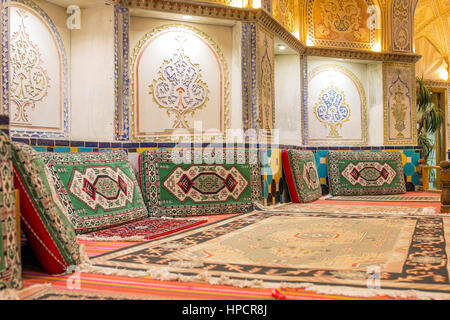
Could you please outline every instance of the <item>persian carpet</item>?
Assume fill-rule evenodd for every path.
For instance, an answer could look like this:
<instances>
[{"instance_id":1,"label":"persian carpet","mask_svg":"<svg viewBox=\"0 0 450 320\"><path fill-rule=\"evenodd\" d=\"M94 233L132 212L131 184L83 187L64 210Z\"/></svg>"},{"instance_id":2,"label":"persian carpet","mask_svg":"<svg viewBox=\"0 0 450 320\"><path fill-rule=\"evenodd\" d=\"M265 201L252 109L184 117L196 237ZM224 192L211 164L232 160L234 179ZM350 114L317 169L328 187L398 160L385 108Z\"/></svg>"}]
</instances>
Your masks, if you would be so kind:
<instances>
[{"instance_id":1,"label":"persian carpet","mask_svg":"<svg viewBox=\"0 0 450 320\"><path fill-rule=\"evenodd\" d=\"M184 216L241 213L248 212L252 208L253 202L262 200L260 170L257 155L250 152L233 152L230 160L227 153L221 154L219 163L213 164L207 164L203 162L193 164L191 160L196 158L195 151L187 151L188 158L174 159L174 153L170 151L144 151L140 156L140 170L142 193L149 212L151 216Z\"/></svg>"},{"instance_id":2,"label":"persian carpet","mask_svg":"<svg viewBox=\"0 0 450 320\"><path fill-rule=\"evenodd\" d=\"M330 192L333 196L342 195L363 195L392 194L405 193L406 191L401 155L399 152L368 152L346 151L330 151L327 156L328 177L330 186Z\"/></svg>"},{"instance_id":3,"label":"persian carpet","mask_svg":"<svg viewBox=\"0 0 450 320\"><path fill-rule=\"evenodd\" d=\"M63 206L67 208L69 218L78 234L111 227L125 223L148 217L148 212L142 198L141 192L135 175L130 165L125 150L115 151L76 153L43 153L42 156L54 181L57 194Z\"/></svg>"},{"instance_id":4,"label":"persian carpet","mask_svg":"<svg viewBox=\"0 0 450 320\"><path fill-rule=\"evenodd\" d=\"M314 154L310 151L284 150L282 153L283 168L291 200L297 203L301 202L302 203L310 202L319 199L322 195L322 191L320 181L317 170Z\"/></svg>"},{"instance_id":5,"label":"persian carpet","mask_svg":"<svg viewBox=\"0 0 450 320\"><path fill-rule=\"evenodd\" d=\"M266 210L270 211L291 212L301 212L324 213L361 214L386 214L409 215L432 215L436 214L436 208L432 207L411 207L389 206L377 206L357 205L324 204L314 204L285 203L274 208L266 207Z\"/></svg>"},{"instance_id":6,"label":"persian carpet","mask_svg":"<svg viewBox=\"0 0 450 320\"><path fill-rule=\"evenodd\" d=\"M78 239L86 240L107 241L143 241L153 239L162 236L170 234L205 223L207 219L192 219L170 218L159 218L152 217L111 228L88 233L78 236Z\"/></svg>"},{"instance_id":7,"label":"persian carpet","mask_svg":"<svg viewBox=\"0 0 450 320\"><path fill-rule=\"evenodd\" d=\"M364 195L360 196L329 196L324 198L324 200L331 200L354 201L365 201L386 202L440 202L440 196L406 196L376 195L372 196L368 195Z\"/></svg>"},{"instance_id":8,"label":"persian carpet","mask_svg":"<svg viewBox=\"0 0 450 320\"><path fill-rule=\"evenodd\" d=\"M154 276L178 275L184 282L193 279L219 284L225 279L230 285L266 288L297 288L309 285L326 287L330 293L333 287L338 292L364 296L380 294L434 298L450 297L450 291L447 256L450 247L446 241L450 235L450 218L436 216L326 213L293 213L262 211L254 211L190 230L165 238L138 244L91 258L94 265L105 268L115 268L137 271L154 271ZM371 288L376 278L379 288Z\"/></svg>"}]
</instances>

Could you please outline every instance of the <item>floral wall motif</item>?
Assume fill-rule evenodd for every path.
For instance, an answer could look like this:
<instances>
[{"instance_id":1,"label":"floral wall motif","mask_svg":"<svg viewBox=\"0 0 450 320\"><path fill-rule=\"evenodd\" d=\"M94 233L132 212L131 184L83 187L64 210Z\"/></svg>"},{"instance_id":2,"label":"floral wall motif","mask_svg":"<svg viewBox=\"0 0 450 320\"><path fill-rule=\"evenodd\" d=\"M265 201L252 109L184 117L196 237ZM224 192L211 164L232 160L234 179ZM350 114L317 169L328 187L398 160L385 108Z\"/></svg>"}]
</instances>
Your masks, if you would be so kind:
<instances>
[{"instance_id":1,"label":"floral wall motif","mask_svg":"<svg viewBox=\"0 0 450 320\"><path fill-rule=\"evenodd\" d=\"M179 24L160 26L146 33L133 50L131 59L132 81L131 87L132 99L132 139L141 140L150 137L156 141L171 140L171 135L190 135L196 133L201 133L213 136L221 136L230 125L229 112L229 89L227 64L219 47L208 35L193 27ZM202 132L196 132L195 122L201 122Z\"/></svg>"},{"instance_id":2,"label":"floral wall motif","mask_svg":"<svg viewBox=\"0 0 450 320\"><path fill-rule=\"evenodd\" d=\"M42 55L38 46L32 40L27 32L25 25L25 19L28 18L28 13L24 10L18 7L17 11L13 9L13 14L17 14L19 26L13 34L10 40L11 86L11 123L18 125L32 125L31 118L37 103L43 101L48 92L50 79L47 74L47 70L43 68Z\"/></svg>"},{"instance_id":3,"label":"floral wall motif","mask_svg":"<svg viewBox=\"0 0 450 320\"><path fill-rule=\"evenodd\" d=\"M391 23L391 27L392 47L393 51L412 52L412 43L413 17L413 11L411 5L411 1L407 0L393 0L392 5L391 16L392 14Z\"/></svg>"},{"instance_id":4,"label":"floral wall motif","mask_svg":"<svg viewBox=\"0 0 450 320\"><path fill-rule=\"evenodd\" d=\"M292 32L296 29L295 22L295 16L296 12L295 11L294 0L274 0L272 4L272 13L273 17L279 21L288 31Z\"/></svg>"},{"instance_id":5,"label":"floral wall motif","mask_svg":"<svg viewBox=\"0 0 450 320\"><path fill-rule=\"evenodd\" d=\"M366 94L361 81L355 73L342 65L326 63L314 66L308 76L308 93L307 112L306 116L308 123L308 137L307 142L311 145L346 145L350 146L363 145L367 144L368 139L367 126Z\"/></svg>"},{"instance_id":6,"label":"floral wall motif","mask_svg":"<svg viewBox=\"0 0 450 320\"><path fill-rule=\"evenodd\" d=\"M371 49L375 43L375 24L368 23L371 15L371 11L368 7L374 4L370 0L308 0L307 5L307 45L337 47L359 49Z\"/></svg>"},{"instance_id":7,"label":"floral wall motif","mask_svg":"<svg viewBox=\"0 0 450 320\"><path fill-rule=\"evenodd\" d=\"M275 121L274 85L274 43L273 36L262 28L259 26L257 34L257 49L258 73L257 77L258 89L258 127L261 129L273 129Z\"/></svg>"},{"instance_id":8,"label":"floral wall motif","mask_svg":"<svg viewBox=\"0 0 450 320\"><path fill-rule=\"evenodd\" d=\"M415 70L414 65L389 63L383 64L384 104L384 144L389 145L397 145L416 144L416 139L417 133L415 127L416 120L415 101Z\"/></svg>"},{"instance_id":9,"label":"floral wall motif","mask_svg":"<svg viewBox=\"0 0 450 320\"><path fill-rule=\"evenodd\" d=\"M10 114L11 135L18 137L37 137L46 138L67 137L69 128L67 82L68 70L64 46L57 29L47 14L32 1L23 0L12 2L9 6L9 36L2 45L9 47L8 74L8 79L3 79L3 83L8 86L9 110L2 111Z\"/></svg>"}]
</instances>

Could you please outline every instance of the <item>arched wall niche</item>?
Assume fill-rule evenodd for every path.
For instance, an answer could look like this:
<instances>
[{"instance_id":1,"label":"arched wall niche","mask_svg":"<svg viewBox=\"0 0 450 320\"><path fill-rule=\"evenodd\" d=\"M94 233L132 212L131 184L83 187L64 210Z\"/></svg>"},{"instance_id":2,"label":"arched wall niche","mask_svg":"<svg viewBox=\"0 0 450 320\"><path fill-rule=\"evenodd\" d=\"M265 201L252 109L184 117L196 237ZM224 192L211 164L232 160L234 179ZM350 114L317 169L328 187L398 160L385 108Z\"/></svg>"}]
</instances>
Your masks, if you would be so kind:
<instances>
[{"instance_id":1,"label":"arched wall niche","mask_svg":"<svg viewBox=\"0 0 450 320\"><path fill-rule=\"evenodd\" d=\"M368 139L367 98L364 85L367 75L367 66L363 64L353 64L311 59L308 74L308 97L305 110L308 121L308 131L307 141L309 145L328 146L338 145L357 146L367 145Z\"/></svg>"},{"instance_id":2,"label":"arched wall niche","mask_svg":"<svg viewBox=\"0 0 450 320\"><path fill-rule=\"evenodd\" d=\"M4 105L3 113L9 114L11 135L15 137L64 138L69 138L70 122L68 84L68 61L64 44L59 31L48 14L33 1L25 0L19 0L8 3L9 25L7 43L9 50L8 69L9 73L7 83L8 93L8 104Z\"/></svg>"},{"instance_id":3,"label":"arched wall niche","mask_svg":"<svg viewBox=\"0 0 450 320\"><path fill-rule=\"evenodd\" d=\"M171 141L179 136L193 137L197 134L201 134L204 139L220 139L230 127L230 89L228 65L220 48L210 36L197 28L188 25L175 23L162 25L155 27L149 31L138 41L131 54L131 89L131 139L137 141L144 141L148 139L155 141Z\"/></svg>"}]
</instances>

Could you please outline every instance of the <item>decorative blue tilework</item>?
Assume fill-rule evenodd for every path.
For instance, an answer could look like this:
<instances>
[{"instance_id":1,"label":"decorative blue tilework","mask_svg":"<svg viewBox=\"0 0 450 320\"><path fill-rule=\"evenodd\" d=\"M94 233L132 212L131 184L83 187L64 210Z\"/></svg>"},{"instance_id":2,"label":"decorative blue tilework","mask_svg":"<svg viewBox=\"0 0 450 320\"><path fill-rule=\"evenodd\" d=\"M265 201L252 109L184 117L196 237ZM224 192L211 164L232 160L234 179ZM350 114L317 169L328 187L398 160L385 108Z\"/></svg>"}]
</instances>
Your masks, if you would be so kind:
<instances>
[{"instance_id":1,"label":"decorative blue tilework","mask_svg":"<svg viewBox=\"0 0 450 320\"><path fill-rule=\"evenodd\" d=\"M242 42L241 40L242 47L242 75L243 121L243 129L247 130L252 128L257 129L257 76L256 53L256 23L252 22L242 22Z\"/></svg>"},{"instance_id":2,"label":"decorative blue tilework","mask_svg":"<svg viewBox=\"0 0 450 320\"><path fill-rule=\"evenodd\" d=\"M129 113L130 84L129 73L129 25L130 17L128 8L123 8L115 4L114 9L114 51L115 69L114 73L115 81L115 106L114 121L115 139L124 141L129 140ZM119 65L123 66L119 71Z\"/></svg>"}]
</instances>

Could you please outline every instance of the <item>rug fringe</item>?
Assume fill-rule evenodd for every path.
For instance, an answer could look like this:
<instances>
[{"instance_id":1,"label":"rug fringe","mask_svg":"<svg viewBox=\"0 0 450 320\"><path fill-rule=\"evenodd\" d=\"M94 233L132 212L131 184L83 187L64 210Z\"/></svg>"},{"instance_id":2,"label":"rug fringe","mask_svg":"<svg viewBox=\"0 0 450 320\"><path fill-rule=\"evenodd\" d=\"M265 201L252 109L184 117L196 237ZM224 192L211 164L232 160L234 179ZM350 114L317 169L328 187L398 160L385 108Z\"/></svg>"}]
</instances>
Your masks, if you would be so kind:
<instances>
[{"instance_id":1,"label":"rug fringe","mask_svg":"<svg viewBox=\"0 0 450 320\"><path fill-rule=\"evenodd\" d=\"M1 291L0 292L0 300L22 300L28 296L29 296L35 292L51 287L51 283L44 283L42 284L35 284L25 288L19 290L17 289L5 289Z\"/></svg>"},{"instance_id":2,"label":"rug fringe","mask_svg":"<svg viewBox=\"0 0 450 320\"><path fill-rule=\"evenodd\" d=\"M257 202L253 202L253 204L255 208L255 210L266 211L270 211L286 205L290 203L279 203L274 205L266 206L261 203Z\"/></svg>"},{"instance_id":3,"label":"rug fringe","mask_svg":"<svg viewBox=\"0 0 450 320\"><path fill-rule=\"evenodd\" d=\"M13 289L4 289L0 291L0 300L20 300L20 297L18 296L19 290Z\"/></svg>"},{"instance_id":4,"label":"rug fringe","mask_svg":"<svg viewBox=\"0 0 450 320\"><path fill-rule=\"evenodd\" d=\"M379 296L386 296L394 298L414 298L422 300L450 300L450 294L415 290L375 289L341 286L320 285L309 283L283 283L265 282L261 280L232 279L224 275L220 276L212 276L207 271L191 276L170 272L168 268L162 268L154 267L150 268L145 271L137 271L122 269L95 266L85 264L82 268L82 272L98 273L102 274L135 277L141 277L148 276L155 280L168 281L193 282L201 282L208 283L212 285L228 285L241 288L258 288L262 289L297 288L303 289L321 294L368 298Z\"/></svg>"},{"instance_id":5,"label":"rug fringe","mask_svg":"<svg viewBox=\"0 0 450 320\"><path fill-rule=\"evenodd\" d=\"M432 207L413 207L420 210L416 212L370 212L370 208L367 212L362 213L358 212L344 212L347 214L352 214L356 215L361 214L368 215L372 214L376 215L380 214L406 216L442 216L444 215L436 212L436 208ZM277 206L261 206L260 210L265 211L279 212L300 213L307 213L314 209L306 210L301 210L294 208L289 208L289 205L294 203L284 203ZM329 206L337 206L330 204L317 204L305 203L304 206L314 206L323 207L324 205ZM363 207L367 208L367 206L357 205L347 205L345 206L358 207ZM390 207L382 206L377 206L377 207L385 209ZM301 204L295 203L297 205L303 205ZM404 207L407 208L412 208L410 207Z\"/></svg>"},{"instance_id":6,"label":"rug fringe","mask_svg":"<svg viewBox=\"0 0 450 320\"><path fill-rule=\"evenodd\" d=\"M119 241L128 242L132 242L136 241L137 242L141 242L146 241L145 237L143 236L138 236L122 237L118 236L106 237L93 236L83 235L78 235L77 238L78 240L99 241L116 241L121 242Z\"/></svg>"}]
</instances>

